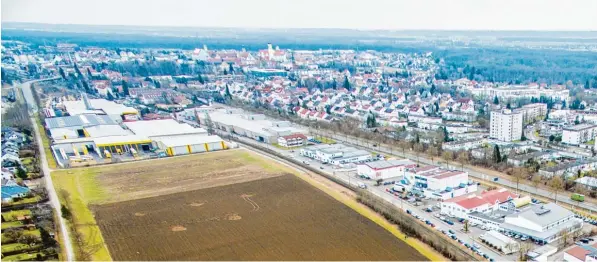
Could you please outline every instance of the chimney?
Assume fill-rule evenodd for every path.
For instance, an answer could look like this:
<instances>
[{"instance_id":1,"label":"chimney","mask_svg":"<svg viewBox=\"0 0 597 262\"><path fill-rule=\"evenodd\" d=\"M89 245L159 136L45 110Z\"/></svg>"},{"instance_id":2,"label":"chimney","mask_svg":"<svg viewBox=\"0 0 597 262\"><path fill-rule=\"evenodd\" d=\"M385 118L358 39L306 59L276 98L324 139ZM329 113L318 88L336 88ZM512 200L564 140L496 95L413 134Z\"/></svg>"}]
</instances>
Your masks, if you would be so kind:
<instances>
[{"instance_id":1,"label":"chimney","mask_svg":"<svg viewBox=\"0 0 597 262\"><path fill-rule=\"evenodd\" d=\"M203 48L205 51L208 51L207 47L204 43Z\"/></svg>"},{"instance_id":2,"label":"chimney","mask_svg":"<svg viewBox=\"0 0 597 262\"><path fill-rule=\"evenodd\" d=\"M273 44L269 43L266 45L268 46L268 50L272 50L272 45Z\"/></svg>"}]
</instances>

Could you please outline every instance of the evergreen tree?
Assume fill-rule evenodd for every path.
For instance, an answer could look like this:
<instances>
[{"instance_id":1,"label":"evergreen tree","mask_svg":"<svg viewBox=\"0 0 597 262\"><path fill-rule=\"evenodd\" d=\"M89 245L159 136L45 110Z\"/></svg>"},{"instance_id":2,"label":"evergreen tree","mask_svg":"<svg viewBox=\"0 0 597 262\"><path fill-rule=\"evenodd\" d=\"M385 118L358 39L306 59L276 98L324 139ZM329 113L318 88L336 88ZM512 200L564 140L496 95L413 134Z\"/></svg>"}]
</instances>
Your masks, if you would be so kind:
<instances>
[{"instance_id":1,"label":"evergreen tree","mask_svg":"<svg viewBox=\"0 0 597 262\"><path fill-rule=\"evenodd\" d=\"M511 109L511 105L510 102L508 102L506 107L507 109Z\"/></svg>"},{"instance_id":2,"label":"evergreen tree","mask_svg":"<svg viewBox=\"0 0 597 262\"><path fill-rule=\"evenodd\" d=\"M67 80L65 73L63 69L64 68L59 68L59 73L64 80Z\"/></svg>"},{"instance_id":3,"label":"evergreen tree","mask_svg":"<svg viewBox=\"0 0 597 262\"><path fill-rule=\"evenodd\" d=\"M27 174L19 165L16 170L16 173L15 174L18 178L25 179L27 178Z\"/></svg>"},{"instance_id":4,"label":"evergreen tree","mask_svg":"<svg viewBox=\"0 0 597 262\"><path fill-rule=\"evenodd\" d=\"M81 79L83 79L83 76L76 63L74 65L75 72L76 72L78 77Z\"/></svg>"},{"instance_id":5,"label":"evergreen tree","mask_svg":"<svg viewBox=\"0 0 597 262\"><path fill-rule=\"evenodd\" d=\"M234 71L233 65L231 62L229 65L229 72L232 74Z\"/></svg>"},{"instance_id":6,"label":"evergreen tree","mask_svg":"<svg viewBox=\"0 0 597 262\"><path fill-rule=\"evenodd\" d=\"M566 100L563 100L562 103L562 109L566 109Z\"/></svg>"},{"instance_id":7,"label":"evergreen tree","mask_svg":"<svg viewBox=\"0 0 597 262\"><path fill-rule=\"evenodd\" d=\"M433 94L436 92L436 88L435 84L432 84L430 89L430 93Z\"/></svg>"},{"instance_id":8,"label":"evergreen tree","mask_svg":"<svg viewBox=\"0 0 597 262\"><path fill-rule=\"evenodd\" d=\"M202 84L204 84L205 83L203 78L202 78L201 74L198 74L198 81Z\"/></svg>"},{"instance_id":9,"label":"evergreen tree","mask_svg":"<svg viewBox=\"0 0 597 262\"><path fill-rule=\"evenodd\" d=\"M225 96L228 98L226 99L232 100L232 96L230 92L228 84L226 84L225 91Z\"/></svg>"},{"instance_id":10,"label":"evergreen tree","mask_svg":"<svg viewBox=\"0 0 597 262\"><path fill-rule=\"evenodd\" d=\"M494 153L493 151L494 157L493 156L495 163L497 163L501 162L502 159L498 145L495 145L494 148Z\"/></svg>"},{"instance_id":11,"label":"evergreen tree","mask_svg":"<svg viewBox=\"0 0 597 262\"><path fill-rule=\"evenodd\" d=\"M90 68L87 68L87 74L89 79L92 79L92 75L93 76L90 70Z\"/></svg>"},{"instance_id":12,"label":"evergreen tree","mask_svg":"<svg viewBox=\"0 0 597 262\"><path fill-rule=\"evenodd\" d=\"M495 96L493 100L493 104L498 105L499 104L499 100L497 96Z\"/></svg>"},{"instance_id":13,"label":"evergreen tree","mask_svg":"<svg viewBox=\"0 0 597 262\"><path fill-rule=\"evenodd\" d=\"M69 209L64 205L62 205L61 208L62 217L66 219L70 219L72 215Z\"/></svg>"},{"instance_id":14,"label":"evergreen tree","mask_svg":"<svg viewBox=\"0 0 597 262\"><path fill-rule=\"evenodd\" d=\"M213 135L214 133L214 128L213 123L210 116L206 111L205 113L205 124L207 131L209 135Z\"/></svg>"},{"instance_id":15,"label":"evergreen tree","mask_svg":"<svg viewBox=\"0 0 597 262\"><path fill-rule=\"evenodd\" d=\"M347 76L345 76L343 87L350 91L351 89L350 82Z\"/></svg>"},{"instance_id":16,"label":"evergreen tree","mask_svg":"<svg viewBox=\"0 0 597 262\"><path fill-rule=\"evenodd\" d=\"M443 128L444 136L444 142L448 142L450 141L449 134L447 130L447 127L445 127Z\"/></svg>"},{"instance_id":17,"label":"evergreen tree","mask_svg":"<svg viewBox=\"0 0 597 262\"><path fill-rule=\"evenodd\" d=\"M333 79L332 86L332 87L334 90L337 89L337 84L336 79Z\"/></svg>"},{"instance_id":18,"label":"evergreen tree","mask_svg":"<svg viewBox=\"0 0 597 262\"><path fill-rule=\"evenodd\" d=\"M129 90L128 83L124 80L122 80L122 84L123 94L126 96L130 95Z\"/></svg>"},{"instance_id":19,"label":"evergreen tree","mask_svg":"<svg viewBox=\"0 0 597 262\"><path fill-rule=\"evenodd\" d=\"M327 114L331 114L331 105L326 105L325 108Z\"/></svg>"},{"instance_id":20,"label":"evergreen tree","mask_svg":"<svg viewBox=\"0 0 597 262\"><path fill-rule=\"evenodd\" d=\"M591 87L590 81L591 80L587 79L584 87L586 89L590 89Z\"/></svg>"},{"instance_id":21,"label":"evergreen tree","mask_svg":"<svg viewBox=\"0 0 597 262\"><path fill-rule=\"evenodd\" d=\"M113 97L112 92L108 91L107 94L107 100L111 101L114 100L114 95Z\"/></svg>"}]
</instances>

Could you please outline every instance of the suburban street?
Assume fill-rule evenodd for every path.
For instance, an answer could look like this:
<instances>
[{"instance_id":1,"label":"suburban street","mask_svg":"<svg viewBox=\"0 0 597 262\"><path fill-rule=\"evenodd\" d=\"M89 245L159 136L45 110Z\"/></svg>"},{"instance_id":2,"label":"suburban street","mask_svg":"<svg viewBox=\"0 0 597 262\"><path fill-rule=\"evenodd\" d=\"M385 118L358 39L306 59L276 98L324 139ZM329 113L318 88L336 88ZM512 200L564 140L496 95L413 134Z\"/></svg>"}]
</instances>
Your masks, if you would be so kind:
<instances>
[{"instance_id":1,"label":"suburban street","mask_svg":"<svg viewBox=\"0 0 597 262\"><path fill-rule=\"evenodd\" d=\"M73 261L75 260L73 248L66 223L65 219L62 217L61 206L51 178L51 169L49 168L41 137L41 132L36 124L35 116L33 113L37 111L37 107L33 98L31 88L32 83L44 81L53 79L42 79L23 83L21 86L29 110L32 114L31 119L35 134L35 138L37 142L40 155L41 166L44 176L46 189L48 193L50 203L54 208L60 225L61 237L64 247L67 261Z\"/></svg>"}]
</instances>

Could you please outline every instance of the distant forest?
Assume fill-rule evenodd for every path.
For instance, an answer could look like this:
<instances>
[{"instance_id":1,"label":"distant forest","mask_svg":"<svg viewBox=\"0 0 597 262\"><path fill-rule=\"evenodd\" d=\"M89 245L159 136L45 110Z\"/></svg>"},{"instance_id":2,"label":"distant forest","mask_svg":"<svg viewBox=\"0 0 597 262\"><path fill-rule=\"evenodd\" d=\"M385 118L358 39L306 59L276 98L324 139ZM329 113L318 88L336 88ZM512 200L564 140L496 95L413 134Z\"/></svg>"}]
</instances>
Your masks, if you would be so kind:
<instances>
[{"instance_id":1,"label":"distant forest","mask_svg":"<svg viewBox=\"0 0 597 262\"><path fill-rule=\"evenodd\" d=\"M372 50L387 52L397 52L412 53L433 52L435 58L442 66L436 77L442 79L456 79L464 77L472 79L519 84L534 82L544 82L550 84L564 84L583 85L587 88L597 88L597 52L586 52L540 49L508 48L495 45L483 45L469 46L465 48L438 41L423 42L408 38L394 38L376 37L369 35L361 37L352 37L344 35L302 35L267 33L242 34L242 37L188 37L158 36L139 34L72 33L67 32L8 30L2 30L2 40L17 40L38 45L54 45L58 43L74 43L84 47L91 46L115 49L161 48L192 49L201 47L205 44L211 49L245 49L251 51L262 49L270 42L284 49L304 50L337 49Z\"/></svg>"}]
</instances>

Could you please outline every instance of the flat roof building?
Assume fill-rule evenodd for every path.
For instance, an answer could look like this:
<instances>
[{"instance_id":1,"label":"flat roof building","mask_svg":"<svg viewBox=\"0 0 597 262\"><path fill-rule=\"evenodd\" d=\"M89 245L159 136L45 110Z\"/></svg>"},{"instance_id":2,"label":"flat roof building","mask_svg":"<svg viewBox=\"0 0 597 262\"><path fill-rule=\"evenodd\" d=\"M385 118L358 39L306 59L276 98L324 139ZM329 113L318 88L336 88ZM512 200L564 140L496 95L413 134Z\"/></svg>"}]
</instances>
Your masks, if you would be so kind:
<instances>
[{"instance_id":1,"label":"flat roof building","mask_svg":"<svg viewBox=\"0 0 597 262\"><path fill-rule=\"evenodd\" d=\"M534 206L517 213L512 214L505 217L505 221L500 227L505 231L520 235L527 236L533 240L545 243L550 243L558 239L562 231L574 232L582 227L582 221L575 218L574 213L554 203L548 203L543 205Z\"/></svg>"}]
</instances>

